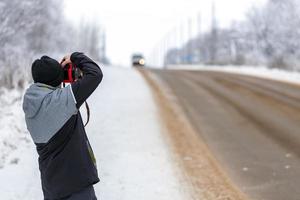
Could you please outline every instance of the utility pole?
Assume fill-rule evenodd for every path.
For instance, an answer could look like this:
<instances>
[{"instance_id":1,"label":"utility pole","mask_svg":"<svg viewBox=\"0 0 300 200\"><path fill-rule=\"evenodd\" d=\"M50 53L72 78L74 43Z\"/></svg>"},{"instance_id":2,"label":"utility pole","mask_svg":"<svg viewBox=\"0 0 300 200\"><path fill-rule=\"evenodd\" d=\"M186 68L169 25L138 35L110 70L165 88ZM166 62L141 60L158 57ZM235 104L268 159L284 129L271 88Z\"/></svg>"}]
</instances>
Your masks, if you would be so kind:
<instances>
[{"instance_id":1,"label":"utility pole","mask_svg":"<svg viewBox=\"0 0 300 200\"><path fill-rule=\"evenodd\" d=\"M106 65L107 64L106 49L106 34L105 30L103 30L102 37L102 39L103 43L101 53L102 51L102 63L103 61Z\"/></svg>"},{"instance_id":2,"label":"utility pole","mask_svg":"<svg viewBox=\"0 0 300 200\"><path fill-rule=\"evenodd\" d=\"M165 37L163 42L164 44L163 62L163 66L165 69L168 61L167 59L168 49L168 35L166 35L166 37Z\"/></svg>"},{"instance_id":3,"label":"utility pole","mask_svg":"<svg viewBox=\"0 0 300 200\"><path fill-rule=\"evenodd\" d=\"M197 62L200 62L201 58L201 37L202 33L201 35L202 27L202 17L200 12L198 15L197 21L198 20L197 24L198 26L197 41L196 39L197 43L197 47L198 53L197 51L198 55L197 53L198 59L197 57Z\"/></svg>"},{"instance_id":4,"label":"utility pole","mask_svg":"<svg viewBox=\"0 0 300 200\"><path fill-rule=\"evenodd\" d=\"M164 68L164 61L165 47L165 38L163 37L161 41L161 54L160 52L161 56L161 64L160 62L161 66L162 67Z\"/></svg>"},{"instance_id":5,"label":"utility pole","mask_svg":"<svg viewBox=\"0 0 300 200\"><path fill-rule=\"evenodd\" d=\"M197 21L198 29L197 33L198 31L198 36L200 36L202 31L202 17L200 12L198 15Z\"/></svg>"},{"instance_id":6,"label":"utility pole","mask_svg":"<svg viewBox=\"0 0 300 200\"><path fill-rule=\"evenodd\" d=\"M188 22L188 33L187 48L188 55L187 56L187 63L190 64L192 63L193 53L193 49L192 40L193 36L192 31L192 18L190 18Z\"/></svg>"},{"instance_id":7,"label":"utility pole","mask_svg":"<svg viewBox=\"0 0 300 200\"><path fill-rule=\"evenodd\" d=\"M180 26L177 26L176 31L176 39L177 37L176 41L177 39L176 45L178 50L177 57L177 63L175 64L180 64L181 62L181 33Z\"/></svg>"},{"instance_id":8,"label":"utility pole","mask_svg":"<svg viewBox=\"0 0 300 200\"><path fill-rule=\"evenodd\" d=\"M213 1L212 4L212 19L211 30L210 51L210 63L213 64L216 62L217 48L217 23L215 7L215 1Z\"/></svg>"},{"instance_id":9,"label":"utility pole","mask_svg":"<svg viewBox=\"0 0 300 200\"><path fill-rule=\"evenodd\" d=\"M181 53L181 64L184 64L185 62L185 58L186 54L185 50L185 46L184 31L184 24L181 24L180 32L181 36L181 50L182 48Z\"/></svg>"}]
</instances>

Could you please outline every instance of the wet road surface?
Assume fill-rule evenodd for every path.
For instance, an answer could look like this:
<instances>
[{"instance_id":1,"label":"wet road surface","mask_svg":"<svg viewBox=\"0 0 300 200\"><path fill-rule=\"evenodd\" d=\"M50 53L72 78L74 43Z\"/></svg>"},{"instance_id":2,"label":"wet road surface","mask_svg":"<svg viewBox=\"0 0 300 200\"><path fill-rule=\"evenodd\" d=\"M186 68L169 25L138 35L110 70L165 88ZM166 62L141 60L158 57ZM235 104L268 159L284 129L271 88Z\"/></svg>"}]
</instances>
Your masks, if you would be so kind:
<instances>
[{"instance_id":1,"label":"wet road surface","mask_svg":"<svg viewBox=\"0 0 300 200\"><path fill-rule=\"evenodd\" d=\"M198 71L160 70L152 70L153 73L167 85L178 100L189 120L210 149L232 181L251 199L300 200L300 192L299 188L300 182L300 86L287 83L241 75L220 72Z\"/></svg>"}]
</instances>

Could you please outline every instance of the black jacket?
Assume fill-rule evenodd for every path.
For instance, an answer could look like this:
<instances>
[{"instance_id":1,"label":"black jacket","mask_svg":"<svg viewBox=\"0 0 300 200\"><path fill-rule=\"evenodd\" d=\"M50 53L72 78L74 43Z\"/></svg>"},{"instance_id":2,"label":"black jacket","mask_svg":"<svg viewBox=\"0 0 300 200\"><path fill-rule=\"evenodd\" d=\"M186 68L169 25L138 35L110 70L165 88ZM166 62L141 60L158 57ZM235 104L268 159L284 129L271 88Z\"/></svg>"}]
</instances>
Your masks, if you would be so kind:
<instances>
[{"instance_id":1,"label":"black jacket","mask_svg":"<svg viewBox=\"0 0 300 200\"><path fill-rule=\"evenodd\" d=\"M81 190L86 187L99 182L95 158L87 136L79 110L75 114L73 111L63 116L67 119L61 126L57 132L51 134L49 138L36 140L37 141L44 141L42 142L35 142L39 156L39 167L41 174L42 186L45 199L59 199L70 195ZM65 107L71 104L78 109L93 92L97 88L103 77L102 72L98 65L82 53L75 52L71 56L71 60L76 66L80 68L83 73L83 78L71 84L70 90L58 88L44 87L43 91L50 92L45 97L46 100L43 99L43 103L63 96L62 103L67 102ZM49 127L52 123L56 125L62 121L57 122L49 116L49 120L46 114L46 117L49 121ZM27 124L28 128L32 119L29 119ZM37 89L43 87L43 85L38 85ZM34 131L31 134L34 140ZM69 98L73 95L73 99ZM29 101L24 98L27 102Z\"/></svg>"}]
</instances>

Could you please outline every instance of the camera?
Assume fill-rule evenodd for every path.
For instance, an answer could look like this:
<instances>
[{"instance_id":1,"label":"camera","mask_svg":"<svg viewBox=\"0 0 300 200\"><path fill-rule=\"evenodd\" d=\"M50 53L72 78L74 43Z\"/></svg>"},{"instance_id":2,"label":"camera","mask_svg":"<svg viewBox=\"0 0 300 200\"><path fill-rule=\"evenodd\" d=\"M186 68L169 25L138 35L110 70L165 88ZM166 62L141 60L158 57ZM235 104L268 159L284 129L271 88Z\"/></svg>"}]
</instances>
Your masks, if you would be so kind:
<instances>
[{"instance_id":1,"label":"camera","mask_svg":"<svg viewBox=\"0 0 300 200\"><path fill-rule=\"evenodd\" d=\"M64 77L63 83L70 83L74 82L78 79L82 77L82 73L81 72L73 63L71 63L67 64L63 69Z\"/></svg>"}]
</instances>

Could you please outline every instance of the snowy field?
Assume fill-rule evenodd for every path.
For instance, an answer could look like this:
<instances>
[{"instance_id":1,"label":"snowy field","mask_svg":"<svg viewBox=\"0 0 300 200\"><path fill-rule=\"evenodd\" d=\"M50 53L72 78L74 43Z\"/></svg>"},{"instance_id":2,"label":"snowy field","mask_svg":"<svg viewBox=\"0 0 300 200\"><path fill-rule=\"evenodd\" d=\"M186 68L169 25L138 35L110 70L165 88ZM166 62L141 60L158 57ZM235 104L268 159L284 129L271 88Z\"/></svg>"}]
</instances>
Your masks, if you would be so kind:
<instances>
[{"instance_id":1,"label":"snowy field","mask_svg":"<svg viewBox=\"0 0 300 200\"><path fill-rule=\"evenodd\" d=\"M157 111L148 87L138 72L133 70L113 67L105 67L104 72L104 80L97 90L88 101L91 109L91 120L86 130L96 156L101 182L95 186L98 199L121 200L151 200L155 199L166 200L186 199L181 192L181 187L176 175L176 170L173 166L168 150L161 135L161 129ZM26 132L21 107L20 92L2 92L0 98L0 130L1 134L0 141L1 154L0 185L0 199L7 200L41 200L42 196L35 148ZM86 111L82 108L82 114L85 118Z\"/></svg>"},{"instance_id":2,"label":"snowy field","mask_svg":"<svg viewBox=\"0 0 300 200\"><path fill-rule=\"evenodd\" d=\"M168 69L179 70L195 70L216 71L222 71L226 72L242 74L259 77L265 78L282 81L293 83L300 84L300 72L284 71L286 70L276 69L271 69L264 66L230 66L232 65L224 66L215 66L193 65L182 65L180 66L168 66Z\"/></svg>"}]
</instances>

